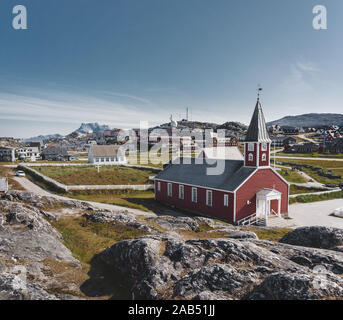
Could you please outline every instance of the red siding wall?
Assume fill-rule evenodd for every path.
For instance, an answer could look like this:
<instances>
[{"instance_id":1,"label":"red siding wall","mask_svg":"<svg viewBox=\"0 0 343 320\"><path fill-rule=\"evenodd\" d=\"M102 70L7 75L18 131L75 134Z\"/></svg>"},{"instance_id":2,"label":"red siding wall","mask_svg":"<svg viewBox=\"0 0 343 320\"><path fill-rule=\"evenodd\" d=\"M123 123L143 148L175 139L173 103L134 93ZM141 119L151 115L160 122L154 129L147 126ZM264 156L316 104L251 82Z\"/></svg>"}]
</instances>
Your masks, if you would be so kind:
<instances>
[{"instance_id":1,"label":"red siding wall","mask_svg":"<svg viewBox=\"0 0 343 320\"><path fill-rule=\"evenodd\" d=\"M264 188L274 189L282 193L281 202L281 213L287 213L288 209L288 187L287 183L282 180L272 169L261 169L256 172L248 179L246 183L239 188L236 193L236 221L256 212L256 193ZM247 205L247 200L249 200L251 204Z\"/></svg>"},{"instance_id":2,"label":"red siding wall","mask_svg":"<svg viewBox=\"0 0 343 320\"><path fill-rule=\"evenodd\" d=\"M179 208L188 210L196 213L200 213L209 216L227 220L233 223L233 209L234 197L233 193L227 193L219 191L212 190L212 194L213 200L212 207L206 206L206 189L204 188L197 187L197 203L193 203L191 198L192 188L191 186L184 185L184 199L179 199L179 183L172 183L172 197L168 197L167 190L167 185L168 183L164 181L160 181L161 185L161 191L158 191L157 184L158 180L155 180L155 196L156 200L172 205ZM229 194L229 206L227 207L224 206L224 194Z\"/></svg>"}]
</instances>

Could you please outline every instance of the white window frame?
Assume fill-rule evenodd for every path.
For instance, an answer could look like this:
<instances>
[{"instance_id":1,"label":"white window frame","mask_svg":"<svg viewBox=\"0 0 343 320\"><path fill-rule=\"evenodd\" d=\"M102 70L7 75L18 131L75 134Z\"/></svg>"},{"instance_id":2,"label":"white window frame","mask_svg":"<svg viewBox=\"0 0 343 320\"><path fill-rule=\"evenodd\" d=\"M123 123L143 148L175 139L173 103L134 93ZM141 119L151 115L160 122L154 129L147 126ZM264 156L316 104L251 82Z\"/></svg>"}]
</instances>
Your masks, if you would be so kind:
<instances>
[{"instance_id":1,"label":"white window frame","mask_svg":"<svg viewBox=\"0 0 343 320\"><path fill-rule=\"evenodd\" d=\"M265 142L261 144L261 150L263 151L267 151L267 142L266 144Z\"/></svg>"},{"instance_id":2,"label":"white window frame","mask_svg":"<svg viewBox=\"0 0 343 320\"><path fill-rule=\"evenodd\" d=\"M160 191L161 191L161 183L159 180L157 183L157 190Z\"/></svg>"},{"instance_id":3,"label":"white window frame","mask_svg":"<svg viewBox=\"0 0 343 320\"><path fill-rule=\"evenodd\" d=\"M254 147L254 143L248 143L248 151L253 151L256 149Z\"/></svg>"},{"instance_id":4,"label":"white window frame","mask_svg":"<svg viewBox=\"0 0 343 320\"><path fill-rule=\"evenodd\" d=\"M248 161L254 161L254 155L251 153L249 153L248 156Z\"/></svg>"},{"instance_id":5,"label":"white window frame","mask_svg":"<svg viewBox=\"0 0 343 320\"><path fill-rule=\"evenodd\" d=\"M228 194L224 194L224 206L227 207L229 206L229 195Z\"/></svg>"},{"instance_id":6,"label":"white window frame","mask_svg":"<svg viewBox=\"0 0 343 320\"><path fill-rule=\"evenodd\" d=\"M167 191L168 197L172 197L172 183L168 183L167 187Z\"/></svg>"},{"instance_id":7,"label":"white window frame","mask_svg":"<svg viewBox=\"0 0 343 320\"><path fill-rule=\"evenodd\" d=\"M213 203L213 194L212 190L206 190L206 205L210 207L212 207Z\"/></svg>"},{"instance_id":8,"label":"white window frame","mask_svg":"<svg viewBox=\"0 0 343 320\"><path fill-rule=\"evenodd\" d=\"M192 201L193 203L197 203L197 188L192 187Z\"/></svg>"},{"instance_id":9,"label":"white window frame","mask_svg":"<svg viewBox=\"0 0 343 320\"><path fill-rule=\"evenodd\" d=\"M184 200L184 185L179 185L179 199Z\"/></svg>"},{"instance_id":10,"label":"white window frame","mask_svg":"<svg viewBox=\"0 0 343 320\"><path fill-rule=\"evenodd\" d=\"M266 161L267 160L267 156L266 153L263 153L262 156L262 161Z\"/></svg>"}]
</instances>

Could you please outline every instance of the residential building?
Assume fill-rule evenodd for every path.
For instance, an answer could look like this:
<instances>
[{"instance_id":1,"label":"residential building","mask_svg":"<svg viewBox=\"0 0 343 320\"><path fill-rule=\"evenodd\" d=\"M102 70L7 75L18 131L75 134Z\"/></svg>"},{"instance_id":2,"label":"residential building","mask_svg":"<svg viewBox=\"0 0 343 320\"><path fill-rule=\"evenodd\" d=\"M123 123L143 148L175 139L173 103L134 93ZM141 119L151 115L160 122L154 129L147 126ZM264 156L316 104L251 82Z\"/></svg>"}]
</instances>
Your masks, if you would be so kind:
<instances>
[{"instance_id":1,"label":"residential building","mask_svg":"<svg viewBox=\"0 0 343 320\"><path fill-rule=\"evenodd\" d=\"M0 147L0 162L11 162L15 161L15 150L14 148L6 147Z\"/></svg>"},{"instance_id":2,"label":"residential building","mask_svg":"<svg viewBox=\"0 0 343 320\"><path fill-rule=\"evenodd\" d=\"M292 137L288 136L272 136L270 137L272 142L272 147L283 147L287 145L294 144L296 143L296 139Z\"/></svg>"},{"instance_id":3,"label":"residential building","mask_svg":"<svg viewBox=\"0 0 343 320\"><path fill-rule=\"evenodd\" d=\"M92 164L107 165L114 165L127 164L127 160L125 154L125 153L122 147L118 145L93 145L89 148L88 155L88 162Z\"/></svg>"},{"instance_id":4,"label":"residential building","mask_svg":"<svg viewBox=\"0 0 343 320\"><path fill-rule=\"evenodd\" d=\"M26 159L30 159L31 161L35 161L36 159L40 157L39 147L33 147L27 146L29 147L21 147L17 149L18 157L18 159L22 160Z\"/></svg>"},{"instance_id":5,"label":"residential building","mask_svg":"<svg viewBox=\"0 0 343 320\"><path fill-rule=\"evenodd\" d=\"M232 223L238 223L244 219L255 215L259 218L267 218L273 214L286 214L288 210L289 184L270 166L270 149L271 141L266 126L261 104L258 98L244 143L244 151L243 160L217 160L217 165L209 164L205 161L199 164L199 159L194 158L182 159L167 165L155 178L155 200L195 213L226 220Z\"/></svg>"},{"instance_id":6,"label":"residential building","mask_svg":"<svg viewBox=\"0 0 343 320\"><path fill-rule=\"evenodd\" d=\"M69 155L66 148L58 146L48 146L47 148L43 150L42 155L42 159L44 160L63 161L68 161L69 159Z\"/></svg>"}]
</instances>

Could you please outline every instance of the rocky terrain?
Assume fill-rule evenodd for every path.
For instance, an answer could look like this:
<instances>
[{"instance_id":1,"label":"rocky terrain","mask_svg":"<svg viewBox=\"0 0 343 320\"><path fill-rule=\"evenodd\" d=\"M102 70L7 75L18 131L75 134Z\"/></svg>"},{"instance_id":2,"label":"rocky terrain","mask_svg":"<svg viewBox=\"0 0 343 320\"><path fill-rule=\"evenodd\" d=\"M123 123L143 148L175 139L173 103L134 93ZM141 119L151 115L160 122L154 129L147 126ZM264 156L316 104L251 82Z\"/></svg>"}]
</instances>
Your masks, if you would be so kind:
<instances>
[{"instance_id":1,"label":"rocky terrain","mask_svg":"<svg viewBox=\"0 0 343 320\"><path fill-rule=\"evenodd\" d=\"M11 191L0 198L0 299L106 299L110 298L149 299L203 299L220 300L243 299L341 299L343 295L343 232L339 229L319 227L299 228L287 233L280 239L258 240L259 229L238 228L216 220L199 217L186 217L158 216L154 214L139 215L125 210L119 211L97 210L86 203L74 200L58 200L54 198L36 196L28 192ZM70 221L78 222L73 227L91 231L87 236L78 238L76 244L70 241L77 229L65 229ZM91 258L83 258L82 247L86 252L93 250L89 243L92 237L96 240L97 248Z\"/></svg>"}]
</instances>

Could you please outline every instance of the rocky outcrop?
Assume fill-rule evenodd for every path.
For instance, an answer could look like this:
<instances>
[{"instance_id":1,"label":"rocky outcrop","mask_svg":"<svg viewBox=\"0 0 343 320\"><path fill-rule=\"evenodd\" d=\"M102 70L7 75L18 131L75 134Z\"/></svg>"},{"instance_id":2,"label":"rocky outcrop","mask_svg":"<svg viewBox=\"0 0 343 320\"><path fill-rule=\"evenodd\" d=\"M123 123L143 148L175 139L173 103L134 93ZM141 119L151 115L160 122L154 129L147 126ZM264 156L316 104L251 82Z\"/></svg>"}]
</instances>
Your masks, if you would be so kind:
<instances>
[{"instance_id":1,"label":"rocky outcrop","mask_svg":"<svg viewBox=\"0 0 343 320\"><path fill-rule=\"evenodd\" d=\"M3 200L7 200L13 202L23 202L27 204L30 204L36 208L55 207L60 206L58 207L62 207L81 208L87 210L92 208L88 203L80 201L60 198L60 199L53 197L42 196L28 192L24 191L10 190L6 194L2 196Z\"/></svg>"},{"instance_id":2,"label":"rocky outcrop","mask_svg":"<svg viewBox=\"0 0 343 320\"><path fill-rule=\"evenodd\" d=\"M106 280L111 279L111 284L122 290L128 290L124 295L136 299L185 299L189 300L272 299L343 299L343 272L342 231L338 229L319 227L299 228L288 233L279 241L259 240L255 233L246 228L241 228L203 217L158 216L150 212L142 215L126 210L96 210L87 204L78 201L36 196L25 192L12 192L0 199L0 299L79 299L78 294L90 292L92 297L98 296L94 292L113 293ZM101 223L106 224L102 234L106 233L107 225L116 224L130 226L136 229L145 231L138 234L149 234L135 239L120 241L94 255L90 264L91 268L86 277L80 276L81 270L80 264L64 244L62 236L49 222L59 220L59 212L61 208L75 209L77 223L88 225L95 222L94 231L102 228ZM95 290L97 285L104 286L104 290ZM74 277L78 277L78 283L73 282Z\"/></svg>"},{"instance_id":3,"label":"rocky outcrop","mask_svg":"<svg viewBox=\"0 0 343 320\"><path fill-rule=\"evenodd\" d=\"M94 211L96 212L89 213L85 213L83 216L88 220L93 222L104 223L119 223L134 227L135 228L149 232L153 231L146 225L140 222L136 219L136 216L128 212L122 211L123 212L101 211Z\"/></svg>"},{"instance_id":4,"label":"rocky outcrop","mask_svg":"<svg viewBox=\"0 0 343 320\"><path fill-rule=\"evenodd\" d=\"M0 300L56 300L57 298L53 295L50 294L41 288L41 286L35 283L23 279L18 276L10 274L0 274Z\"/></svg>"},{"instance_id":5,"label":"rocky outcrop","mask_svg":"<svg viewBox=\"0 0 343 320\"><path fill-rule=\"evenodd\" d=\"M309 247L317 248L330 249L343 245L343 229L332 228L319 226L314 226L312 227L304 227L298 228L291 232L285 235L280 241L281 243L285 243L293 245Z\"/></svg>"},{"instance_id":6,"label":"rocky outcrop","mask_svg":"<svg viewBox=\"0 0 343 320\"><path fill-rule=\"evenodd\" d=\"M146 236L140 238L120 242L106 249L100 256L102 260L125 278L129 280L132 296L138 299L203 299L207 297L213 299L289 299L311 299L342 298L343 282L339 275L343 274L343 254L331 251L305 248L304 252L297 246L293 252L291 246L280 244L273 245L267 241L251 240L224 239L182 240L178 238L154 236ZM311 266L320 264L325 261L326 266L322 266L330 276L326 288L316 287L316 277ZM277 287L282 284L284 288L279 293ZM304 260L300 259L302 253L305 253Z\"/></svg>"},{"instance_id":7,"label":"rocky outcrop","mask_svg":"<svg viewBox=\"0 0 343 320\"><path fill-rule=\"evenodd\" d=\"M325 275L315 275L291 273L281 272L277 272L266 277L263 282L254 289L247 297L247 299L262 300L309 300L318 299L339 298L343 298L343 281L339 278L333 276L329 274Z\"/></svg>"},{"instance_id":8,"label":"rocky outcrop","mask_svg":"<svg viewBox=\"0 0 343 320\"><path fill-rule=\"evenodd\" d=\"M6 200L0 200L0 299L13 299L28 300L69 298L64 295L57 295L48 293L59 281L67 291L75 288L70 285L57 280L58 275L53 273L47 266L46 261L51 261L58 264L66 263L71 269L80 270L81 266L78 261L73 256L69 249L64 246L61 234L54 228L51 225L43 214L41 210L21 202L13 202Z\"/></svg>"}]
</instances>

